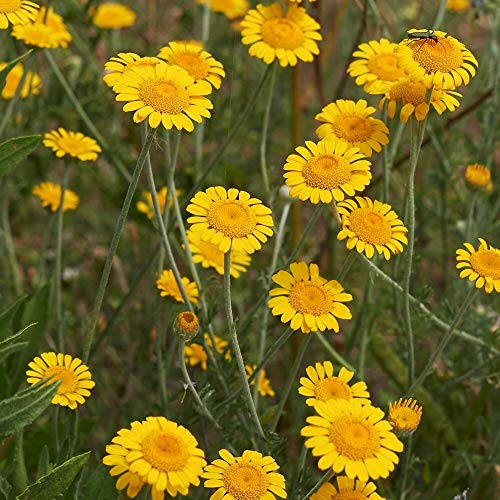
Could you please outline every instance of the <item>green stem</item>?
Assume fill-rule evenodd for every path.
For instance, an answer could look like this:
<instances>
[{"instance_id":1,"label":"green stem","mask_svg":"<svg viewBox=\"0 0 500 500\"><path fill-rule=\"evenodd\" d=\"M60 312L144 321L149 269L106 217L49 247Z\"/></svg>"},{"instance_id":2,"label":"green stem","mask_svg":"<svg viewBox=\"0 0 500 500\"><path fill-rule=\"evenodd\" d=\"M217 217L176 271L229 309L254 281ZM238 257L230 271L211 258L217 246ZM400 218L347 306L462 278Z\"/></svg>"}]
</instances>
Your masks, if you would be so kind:
<instances>
[{"instance_id":1,"label":"green stem","mask_svg":"<svg viewBox=\"0 0 500 500\"><path fill-rule=\"evenodd\" d=\"M446 12L446 8L447 0L441 0L439 4L438 10L433 24L433 30L437 30L441 29L441 26Z\"/></svg>"},{"instance_id":2,"label":"green stem","mask_svg":"<svg viewBox=\"0 0 500 500\"><path fill-rule=\"evenodd\" d=\"M337 281L341 282L347 274L351 268L356 258L357 252L354 248L353 250L349 251L349 252L345 260L339 273Z\"/></svg>"},{"instance_id":3,"label":"green stem","mask_svg":"<svg viewBox=\"0 0 500 500\"><path fill-rule=\"evenodd\" d=\"M232 310L230 275L231 249L224 254L224 303L232 345L237 362L245 397L251 416L260 439L265 440L265 436L253 401L242 355L238 340L236 329L234 322Z\"/></svg>"},{"instance_id":4,"label":"green stem","mask_svg":"<svg viewBox=\"0 0 500 500\"><path fill-rule=\"evenodd\" d=\"M116 253L118 245L126 220L133 197L136 190L143 167L149 154L149 150L155 136L155 129L152 129L145 140L136 164L126 195L122 208L118 217L112 239L101 276L96 296L93 307L89 328L86 335L83 353L83 359L85 363L88 361L90 351L95 334L98 319L112 267L113 259Z\"/></svg>"},{"instance_id":5,"label":"green stem","mask_svg":"<svg viewBox=\"0 0 500 500\"><path fill-rule=\"evenodd\" d=\"M425 379L433 369L435 361L439 358L448 344L452 337L456 328L462 319L478 292L478 288L472 287L466 297L460 308L457 312L447 331L441 340L434 352L430 357L421 373L415 381L410 387L405 397L411 396L418 387L423 383Z\"/></svg>"},{"instance_id":6,"label":"green stem","mask_svg":"<svg viewBox=\"0 0 500 500\"><path fill-rule=\"evenodd\" d=\"M409 471L410 467L412 450L413 440L413 436L411 433L404 451L404 458L402 468L402 476L400 487L399 500L404 500L406 496L406 485Z\"/></svg>"},{"instance_id":7,"label":"green stem","mask_svg":"<svg viewBox=\"0 0 500 500\"><path fill-rule=\"evenodd\" d=\"M264 190L266 197L270 198L270 187L267 160L267 142L269 123L276 77L278 63L274 62L272 65L271 76L263 119L260 146L260 164Z\"/></svg>"},{"instance_id":8,"label":"green stem","mask_svg":"<svg viewBox=\"0 0 500 500\"><path fill-rule=\"evenodd\" d=\"M28 477L25 460L24 447L24 436L23 429L16 431L15 441L14 458L14 465L15 465L13 477L14 481L14 489L16 493L22 493L26 488L28 484Z\"/></svg>"},{"instance_id":9,"label":"green stem","mask_svg":"<svg viewBox=\"0 0 500 500\"><path fill-rule=\"evenodd\" d=\"M93 136L102 147L110 163L116 166L118 171L122 176L126 180L130 183L132 178L125 166L114 151L112 151L110 145L95 126L85 111L83 107L71 88L68 82L59 68L49 49L45 49L44 53L49 64L56 77L81 119L90 131Z\"/></svg>"},{"instance_id":10,"label":"green stem","mask_svg":"<svg viewBox=\"0 0 500 500\"><path fill-rule=\"evenodd\" d=\"M478 193L476 190L471 196L470 201L469 210L467 215L465 233L465 242L471 242L473 224L474 222L474 213L478 197Z\"/></svg>"},{"instance_id":11,"label":"green stem","mask_svg":"<svg viewBox=\"0 0 500 500\"><path fill-rule=\"evenodd\" d=\"M321 486L329 481L334 475L335 474L332 468L330 468L320 479L313 487L302 499L302 500L306 500L310 498L313 494L319 490Z\"/></svg>"},{"instance_id":12,"label":"green stem","mask_svg":"<svg viewBox=\"0 0 500 500\"><path fill-rule=\"evenodd\" d=\"M327 352L338 362L346 368L351 371L356 371L354 367L349 363L333 348L325 337L325 335L321 332L315 332L316 338L320 341Z\"/></svg>"},{"instance_id":13,"label":"green stem","mask_svg":"<svg viewBox=\"0 0 500 500\"><path fill-rule=\"evenodd\" d=\"M287 401L293 386L296 382L297 374L306 351L312 338L312 334L305 334L305 336L302 340L301 345L290 371L287 375L287 383L282 393L280 401L270 427L271 432L275 432Z\"/></svg>"}]
</instances>

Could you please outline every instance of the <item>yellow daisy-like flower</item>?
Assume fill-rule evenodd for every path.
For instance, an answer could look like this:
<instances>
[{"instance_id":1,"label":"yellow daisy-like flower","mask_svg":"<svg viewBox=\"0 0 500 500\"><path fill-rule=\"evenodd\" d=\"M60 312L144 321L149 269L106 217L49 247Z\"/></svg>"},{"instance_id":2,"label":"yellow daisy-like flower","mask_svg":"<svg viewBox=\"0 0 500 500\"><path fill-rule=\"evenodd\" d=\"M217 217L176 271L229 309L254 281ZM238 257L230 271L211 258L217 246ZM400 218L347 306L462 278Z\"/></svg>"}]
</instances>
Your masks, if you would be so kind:
<instances>
[{"instance_id":1,"label":"yellow daisy-like flower","mask_svg":"<svg viewBox=\"0 0 500 500\"><path fill-rule=\"evenodd\" d=\"M307 1L305 0L287 0L291 3L302 3L302 1ZM307 0L311 3L315 2L317 0Z\"/></svg>"},{"instance_id":2,"label":"yellow daisy-like flower","mask_svg":"<svg viewBox=\"0 0 500 500\"><path fill-rule=\"evenodd\" d=\"M272 276L272 280L279 285L279 288L272 288L269 293L272 298L268 301L268 305L272 310L272 315L281 315L281 322L286 323L290 322L291 329L296 330L300 328L303 333L308 333L318 331L333 330L338 333L340 329L337 319L351 319L352 315L348 307L342 303L352 301L352 295L344 292L344 289L338 281L334 280L329 281L319 275L319 267L315 264L308 265L304 262L297 262L290 265L290 273L282 269Z\"/></svg>"},{"instance_id":3,"label":"yellow daisy-like flower","mask_svg":"<svg viewBox=\"0 0 500 500\"><path fill-rule=\"evenodd\" d=\"M51 402L62 406L66 406L73 410L78 406L76 405L85 403L85 398L90 396L90 390L95 386L95 382L91 380L92 376L87 366L79 359L66 354L51 352L46 352L35 358L28 365L30 369L26 371L27 378L27 382L32 385L37 383L44 379L48 379L46 384L50 384L60 380L61 382Z\"/></svg>"},{"instance_id":4,"label":"yellow daisy-like flower","mask_svg":"<svg viewBox=\"0 0 500 500\"><path fill-rule=\"evenodd\" d=\"M226 75L222 64L218 61L209 53L203 50L203 48L197 45L174 41L159 50L158 57L164 59L168 64L179 66L186 70L195 81L208 81L214 88L219 89L221 85L222 79Z\"/></svg>"},{"instance_id":5,"label":"yellow daisy-like flower","mask_svg":"<svg viewBox=\"0 0 500 500\"><path fill-rule=\"evenodd\" d=\"M38 12L36 19L32 22L26 24L13 26L12 36L19 40L21 40L28 45L40 48L57 48L61 47L66 48L72 40L72 36L67 29L62 17L58 14L50 7L46 16L46 8L42 7Z\"/></svg>"},{"instance_id":6,"label":"yellow daisy-like flower","mask_svg":"<svg viewBox=\"0 0 500 500\"><path fill-rule=\"evenodd\" d=\"M307 377L301 377L300 381L301 385L298 391L300 394L307 397L306 404L311 407L318 401L326 401L338 398L348 400L359 398L365 403L369 403L370 394L367 390L367 386L365 382L357 382L350 386L349 381L354 377L354 372L342 367L336 377L334 374L334 369L333 364L329 361L321 363L317 362L315 366L311 365L306 368Z\"/></svg>"},{"instance_id":7,"label":"yellow daisy-like flower","mask_svg":"<svg viewBox=\"0 0 500 500\"><path fill-rule=\"evenodd\" d=\"M363 404L358 400L347 401L342 399L337 399L324 402L320 401L313 406L318 415L306 418L308 425L301 429L301 435L308 438L305 442L305 446L312 449L313 456L320 457L318 464L319 469L324 470L331 468L337 474L344 471L347 476L352 479L358 478L365 482L370 478L375 479L387 477L399 460L398 456L394 452L403 452L403 445L392 431L392 425L384 419L384 412L380 409L371 405Z\"/></svg>"},{"instance_id":8,"label":"yellow daisy-like flower","mask_svg":"<svg viewBox=\"0 0 500 500\"><path fill-rule=\"evenodd\" d=\"M116 485L119 490L124 489L127 485L133 488L133 493L140 491L139 478L143 483L151 485L151 492L153 500L163 500L166 492L169 496L174 497L178 494L187 495L190 487L199 485L203 468L206 464L204 452L198 446L197 440L189 430L178 424L163 417L148 417L141 422L136 421L132 423L129 429L121 429L112 440L112 444L106 446L107 455L103 459L104 464L111 467L110 473L113 477L124 473L126 479L119 478Z\"/></svg>"},{"instance_id":9,"label":"yellow daisy-like flower","mask_svg":"<svg viewBox=\"0 0 500 500\"><path fill-rule=\"evenodd\" d=\"M389 404L389 421L397 431L408 433L413 432L418 426L420 422L422 414L422 407L417 405L417 401L411 398L403 400L401 397L398 401Z\"/></svg>"},{"instance_id":10,"label":"yellow daisy-like flower","mask_svg":"<svg viewBox=\"0 0 500 500\"><path fill-rule=\"evenodd\" d=\"M191 367L200 364L202 370L207 371L207 366L208 356L203 346L195 343L191 343L185 346L184 352L186 361ZM226 352L224 359L229 360L231 359L231 355L228 349L228 342L225 340L215 335L215 340L216 344L215 348L218 353L222 355ZM205 332L204 338L207 345L211 348L212 344L211 337Z\"/></svg>"},{"instance_id":11,"label":"yellow daisy-like flower","mask_svg":"<svg viewBox=\"0 0 500 500\"><path fill-rule=\"evenodd\" d=\"M120 29L132 26L136 23L136 15L134 11L125 5L115 2L103 2L98 5L92 19L93 24L99 28L108 29Z\"/></svg>"},{"instance_id":12,"label":"yellow daisy-like flower","mask_svg":"<svg viewBox=\"0 0 500 500\"><path fill-rule=\"evenodd\" d=\"M118 93L116 100L126 102L123 108L124 112L134 111L133 119L135 123L141 122L147 118L150 126L156 129L161 123L168 131L174 127L180 130L184 129L190 132L194 130L193 120L201 124L202 117L210 118L210 111L213 107L212 103L203 96L211 93L212 86L206 81L196 82L184 69L177 66L170 66L161 60L155 67L130 67L115 84L114 90Z\"/></svg>"},{"instance_id":13,"label":"yellow daisy-like flower","mask_svg":"<svg viewBox=\"0 0 500 500\"><path fill-rule=\"evenodd\" d=\"M398 63L413 82L422 82L427 89L436 86L452 89L463 84L467 85L472 77L476 74L478 63L476 59L463 43L441 31L436 31L432 33L438 41L426 37L421 39L406 39L401 42L396 49L400 57ZM410 29L408 33L422 32L426 34L430 31L425 29Z\"/></svg>"},{"instance_id":14,"label":"yellow daisy-like flower","mask_svg":"<svg viewBox=\"0 0 500 500\"><path fill-rule=\"evenodd\" d=\"M0 4L0 29L8 29L9 23L13 25L30 23L35 20L38 10L40 7L37 3L26 0L3 0Z\"/></svg>"},{"instance_id":15,"label":"yellow daisy-like flower","mask_svg":"<svg viewBox=\"0 0 500 500\"><path fill-rule=\"evenodd\" d=\"M59 208L61 196L61 186L50 182L41 182L43 183L33 186L32 193L40 199L43 207L50 207L51 212L56 212ZM69 189L65 189L63 203L63 212L77 209L79 202L79 198L77 194Z\"/></svg>"},{"instance_id":16,"label":"yellow daisy-like flower","mask_svg":"<svg viewBox=\"0 0 500 500\"><path fill-rule=\"evenodd\" d=\"M108 87L115 89L115 85L119 82L124 73L128 70L134 68L143 68L145 67L154 68L158 62L162 61L155 57L142 57L137 54L130 52L127 53L120 53L116 56L110 58L105 64L106 74L103 76L103 80Z\"/></svg>"},{"instance_id":17,"label":"yellow daisy-like flower","mask_svg":"<svg viewBox=\"0 0 500 500\"><path fill-rule=\"evenodd\" d=\"M160 295L163 297L168 296L173 298L178 302L185 303L176 281L172 270L164 270L156 283L157 287L160 291ZM182 277L181 280L188 297L189 301L195 304L198 302L199 292L195 282L191 282L187 277Z\"/></svg>"},{"instance_id":18,"label":"yellow daisy-like flower","mask_svg":"<svg viewBox=\"0 0 500 500\"><path fill-rule=\"evenodd\" d=\"M251 450L245 450L241 456L235 457L227 449L220 449L219 454L222 459L217 459L206 466L202 476L205 480L204 488L218 488L216 492L210 496L210 500L220 500L224 498L228 500L274 500L278 497L286 499L285 480L284 476L276 472L280 468L272 456L264 456L259 452Z\"/></svg>"},{"instance_id":19,"label":"yellow daisy-like flower","mask_svg":"<svg viewBox=\"0 0 500 500\"><path fill-rule=\"evenodd\" d=\"M369 183L372 176L370 169L370 163L357 147L350 147L346 141L332 137L317 142L305 141L306 147L301 146L294 149L298 154L289 155L283 168L287 171L284 175L286 185L291 187L290 196L297 197L303 201L308 199L313 203L330 203L334 200L342 201L346 195L353 196L356 191L363 191Z\"/></svg>"},{"instance_id":20,"label":"yellow daisy-like flower","mask_svg":"<svg viewBox=\"0 0 500 500\"><path fill-rule=\"evenodd\" d=\"M353 53L353 57L358 59L351 62L347 70L348 74L355 79L355 85L364 85L364 90L368 91L373 82L391 82L405 76L404 71L397 66L399 54L393 50L398 46L384 37L379 40L373 40L359 45L358 50Z\"/></svg>"},{"instance_id":21,"label":"yellow daisy-like flower","mask_svg":"<svg viewBox=\"0 0 500 500\"><path fill-rule=\"evenodd\" d=\"M154 216L154 208L152 196L149 191L143 191L142 196L145 201L139 201L136 203L136 207L139 212L144 213L151 220ZM157 196L160 208L161 215L165 210L166 200L168 192L168 188L164 186L157 192ZM171 196L169 199L169 208L173 207L173 200ZM180 190L176 190L176 196L180 195Z\"/></svg>"},{"instance_id":22,"label":"yellow daisy-like flower","mask_svg":"<svg viewBox=\"0 0 500 500\"><path fill-rule=\"evenodd\" d=\"M96 161L102 149L94 139L86 136L80 132L67 131L63 128L60 128L44 134L43 144L48 148L52 149L59 158L68 155L75 157L82 161Z\"/></svg>"},{"instance_id":23,"label":"yellow daisy-like flower","mask_svg":"<svg viewBox=\"0 0 500 500\"><path fill-rule=\"evenodd\" d=\"M24 67L22 63L18 63L10 70L6 77L5 84L1 92L1 97L7 100L12 99L15 95L24 73ZM34 72L28 71L21 90L18 97L26 98L30 95L38 95L42 85L41 80L38 74ZM0 71L4 69L8 64L4 62L0 62Z\"/></svg>"},{"instance_id":24,"label":"yellow daisy-like flower","mask_svg":"<svg viewBox=\"0 0 500 500\"><path fill-rule=\"evenodd\" d=\"M383 83L375 82L370 88L369 92L372 94L384 94L379 103L379 108L382 109L387 101L387 109L389 118L394 118L398 104L401 106L400 119L401 123L406 123L410 116L414 115L417 120L420 121L425 120L431 105L440 116L447 109L452 113L460 104L457 98L463 95L452 90L433 88L431 96L430 103L426 103L426 88L422 82L413 82L407 78L403 78L395 82L387 82Z\"/></svg>"},{"instance_id":25,"label":"yellow daisy-like flower","mask_svg":"<svg viewBox=\"0 0 500 500\"><path fill-rule=\"evenodd\" d=\"M385 499L375 492L377 486L373 483L352 479L346 476L337 476L338 491L331 483L326 483L321 486L319 490L310 497L311 500L383 500Z\"/></svg>"},{"instance_id":26,"label":"yellow daisy-like flower","mask_svg":"<svg viewBox=\"0 0 500 500\"><path fill-rule=\"evenodd\" d=\"M194 215L187 220L193 232L203 231L203 239L215 244L224 254L230 250L238 252L245 252L249 254L261 249L261 242L265 243L273 234L272 226L274 225L270 209L262 204L261 200L251 197L249 193L232 188L227 190L221 186L209 187L205 192L198 192L192 199L186 210Z\"/></svg>"},{"instance_id":27,"label":"yellow daisy-like flower","mask_svg":"<svg viewBox=\"0 0 500 500\"><path fill-rule=\"evenodd\" d=\"M187 232L187 236L194 263L200 263L205 268L213 267L220 275L224 275L224 252L220 250L219 246L207 240L206 236L203 231L194 231L190 229ZM248 253L233 251L231 255L230 269L230 273L233 278L238 278L241 272L246 272L251 262L251 257Z\"/></svg>"},{"instance_id":28,"label":"yellow daisy-like flower","mask_svg":"<svg viewBox=\"0 0 500 500\"><path fill-rule=\"evenodd\" d=\"M472 7L471 6L470 0L447 0L446 6L446 10L459 13L463 12L468 9Z\"/></svg>"},{"instance_id":29,"label":"yellow daisy-like flower","mask_svg":"<svg viewBox=\"0 0 500 500\"><path fill-rule=\"evenodd\" d=\"M266 377L266 372L263 368L259 371L258 382L258 390L259 394L263 397L268 396L273 397L275 396L275 392L271 385L270 379ZM247 375L248 379L253 373L256 367L255 363L253 366L246 365L245 368ZM250 385L254 385L256 380L253 380Z\"/></svg>"},{"instance_id":30,"label":"yellow daisy-like flower","mask_svg":"<svg viewBox=\"0 0 500 500\"><path fill-rule=\"evenodd\" d=\"M463 243L467 250L461 249L456 250L457 269L462 269L459 275L460 278L467 278L471 281L475 281L476 288L484 288L486 293L492 293L493 291L500 292L500 250L486 243L484 239L478 237L480 244L477 250L469 243Z\"/></svg>"},{"instance_id":31,"label":"yellow daisy-like flower","mask_svg":"<svg viewBox=\"0 0 500 500\"><path fill-rule=\"evenodd\" d=\"M227 18L232 20L245 15L248 11L250 7L250 3L246 0L208 0L211 11L218 12L224 14ZM205 4L207 0L197 0L197 4Z\"/></svg>"},{"instance_id":32,"label":"yellow daisy-like flower","mask_svg":"<svg viewBox=\"0 0 500 500\"><path fill-rule=\"evenodd\" d=\"M464 176L467 183L472 187L488 191L492 191L491 173L490 169L484 165L476 163L467 166L465 170Z\"/></svg>"},{"instance_id":33,"label":"yellow daisy-like flower","mask_svg":"<svg viewBox=\"0 0 500 500\"><path fill-rule=\"evenodd\" d=\"M357 147L365 156L370 157L373 151L380 152L382 145L387 145L389 141L388 136L389 131L384 122L375 118L369 116L376 111L375 107L367 106L367 101L363 99L356 101L340 99L323 107L321 114L316 114L315 119L324 123L316 129L316 133L320 139L327 138L327 139L334 138L343 139L348 142L350 147Z\"/></svg>"},{"instance_id":34,"label":"yellow daisy-like flower","mask_svg":"<svg viewBox=\"0 0 500 500\"><path fill-rule=\"evenodd\" d=\"M339 241L347 238L346 247L351 251L354 247L360 253L364 252L368 258L372 258L376 249L379 254L383 254L386 260L390 259L391 253L398 254L403 251L402 243L409 244L406 236L407 230L390 205L365 197L358 197L338 203L338 209L342 222L342 228L336 237Z\"/></svg>"},{"instance_id":35,"label":"yellow daisy-like flower","mask_svg":"<svg viewBox=\"0 0 500 500\"><path fill-rule=\"evenodd\" d=\"M284 15L280 3L274 3L268 7L258 3L256 8L249 11L241 23L242 31L242 43L249 46L249 54L263 60L266 64L270 64L277 58L281 67L295 66L299 60L306 62L312 62L315 55L319 55L319 49L316 41L323 39L319 32L320 26L315 20L306 13L305 9L292 4Z\"/></svg>"}]
</instances>

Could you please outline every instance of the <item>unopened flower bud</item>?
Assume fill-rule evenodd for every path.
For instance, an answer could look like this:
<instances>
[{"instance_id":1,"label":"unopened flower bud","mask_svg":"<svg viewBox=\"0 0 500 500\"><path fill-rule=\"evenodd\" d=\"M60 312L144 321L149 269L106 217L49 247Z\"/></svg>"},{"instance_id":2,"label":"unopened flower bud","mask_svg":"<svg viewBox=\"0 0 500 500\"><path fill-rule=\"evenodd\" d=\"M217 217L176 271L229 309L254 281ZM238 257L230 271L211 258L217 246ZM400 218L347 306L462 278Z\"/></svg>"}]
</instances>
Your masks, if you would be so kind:
<instances>
[{"instance_id":1,"label":"unopened flower bud","mask_svg":"<svg viewBox=\"0 0 500 500\"><path fill-rule=\"evenodd\" d=\"M185 340L190 340L194 338L197 334L199 329L199 322L197 316L192 312L186 311L177 315L177 316L174 322L174 331L176 335L178 335Z\"/></svg>"}]
</instances>

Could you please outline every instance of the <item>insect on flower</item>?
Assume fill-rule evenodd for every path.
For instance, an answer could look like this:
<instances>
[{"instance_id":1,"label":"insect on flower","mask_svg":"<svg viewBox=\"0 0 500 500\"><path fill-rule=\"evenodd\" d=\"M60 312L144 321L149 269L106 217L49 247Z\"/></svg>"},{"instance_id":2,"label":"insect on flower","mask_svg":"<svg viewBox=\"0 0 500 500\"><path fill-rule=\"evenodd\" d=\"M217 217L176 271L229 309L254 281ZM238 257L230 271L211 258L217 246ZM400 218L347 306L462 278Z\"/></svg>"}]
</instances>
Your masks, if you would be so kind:
<instances>
[{"instance_id":1,"label":"insect on flower","mask_svg":"<svg viewBox=\"0 0 500 500\"><path fill-rule=\"evenodd\" d=\"M434 30L425 29L427 30L413 31L407 31L407 35L409 40L411 41L418 40L425 40L429 39L432 40L437 43L438 42L438 38Z\"/></svg>"}]
</instances>

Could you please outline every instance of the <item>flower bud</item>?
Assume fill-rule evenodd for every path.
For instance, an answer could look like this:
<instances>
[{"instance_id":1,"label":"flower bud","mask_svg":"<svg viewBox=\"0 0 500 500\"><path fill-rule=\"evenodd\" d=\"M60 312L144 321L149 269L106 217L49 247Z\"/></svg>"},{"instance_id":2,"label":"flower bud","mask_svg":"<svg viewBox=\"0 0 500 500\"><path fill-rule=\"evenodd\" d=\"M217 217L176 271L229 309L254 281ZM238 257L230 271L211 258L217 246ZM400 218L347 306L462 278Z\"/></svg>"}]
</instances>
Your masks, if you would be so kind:
<instances>
[{"instance_id":1,"label":"flower bud","mask_svg":"<svg viewBox=\"0 0 500 500\"><path fill-rule=\"evenodd\" d=\"M179 336L185 340L191 340L197 335L199 328L199 322L197 316L192 312L186 311L177 315L173 325L175 334Z\"/></svg>"}]
</instances>

